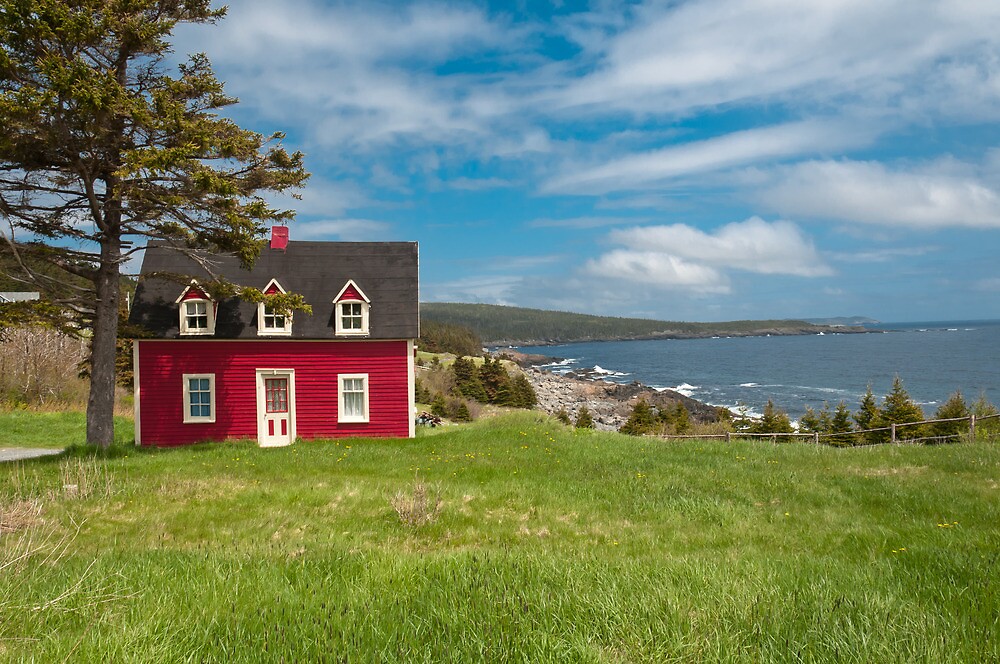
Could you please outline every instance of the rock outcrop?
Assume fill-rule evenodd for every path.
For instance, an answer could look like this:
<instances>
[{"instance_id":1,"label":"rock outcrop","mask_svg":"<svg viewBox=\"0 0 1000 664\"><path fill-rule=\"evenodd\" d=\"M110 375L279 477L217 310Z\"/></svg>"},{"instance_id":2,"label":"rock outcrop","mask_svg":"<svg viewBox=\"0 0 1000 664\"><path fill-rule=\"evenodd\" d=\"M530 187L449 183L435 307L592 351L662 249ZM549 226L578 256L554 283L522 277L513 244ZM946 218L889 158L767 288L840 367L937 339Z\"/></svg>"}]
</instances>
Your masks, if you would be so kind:
<instances>
[{"instance_id":1,"label":"rock outcrop","mask_svg":"<svg viewBox=\"0 0 1000 664\"><path fill-rule=\"evenodd\" d=\"M649 404L661 407L671 406L678 402L683 403L694 421L711 422L717 419L717 408L697 401L672 390L656 390L637 382L620 384L599 380L583 380L559 375L533 368L526 368L525 372L535 391L538 398L537 408L553 415L564 409L574 421L582 406L586 407L595 421L595 428L603 430L616 430L624 424L635 403L644 398Z\"/></svg>"}]
</instances>

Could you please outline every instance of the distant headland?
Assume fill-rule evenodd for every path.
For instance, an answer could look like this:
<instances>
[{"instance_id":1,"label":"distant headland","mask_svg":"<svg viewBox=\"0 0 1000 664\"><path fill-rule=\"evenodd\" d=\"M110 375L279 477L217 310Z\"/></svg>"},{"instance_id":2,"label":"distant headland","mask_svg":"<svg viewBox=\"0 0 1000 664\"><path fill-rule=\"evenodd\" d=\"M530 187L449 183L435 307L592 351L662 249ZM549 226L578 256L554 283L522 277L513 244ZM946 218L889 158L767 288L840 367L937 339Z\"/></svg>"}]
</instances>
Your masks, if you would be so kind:
<instances>
[{"instance_id":1,"label":"distant headland","mask_svg":"<svg viewBox=\"0 0 1000 664\"><path fill-rule=\"evenodd\" d=\"M699 323L611 317L485 304L451 303L421 303L421 319L467 327L476 332L486 346L539 346L583 342L661 339L687 339L721 337L770 336L858 333L870 332L861 325L878 323L872 319L863 317L825 319L821 322L802 320L748 320L724 322Z\"/></svg>"}]
</instances>

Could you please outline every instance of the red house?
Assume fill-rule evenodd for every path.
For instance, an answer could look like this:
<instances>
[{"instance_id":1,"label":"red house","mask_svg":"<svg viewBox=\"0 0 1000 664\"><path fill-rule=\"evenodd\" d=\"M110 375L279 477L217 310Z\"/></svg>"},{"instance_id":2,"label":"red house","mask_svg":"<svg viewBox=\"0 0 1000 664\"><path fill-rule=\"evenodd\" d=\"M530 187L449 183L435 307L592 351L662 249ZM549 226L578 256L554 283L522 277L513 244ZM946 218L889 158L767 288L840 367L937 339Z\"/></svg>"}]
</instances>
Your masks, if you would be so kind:
<instances>
[{"instance_id":1,"label":"red house","mask_svg":"<svg viewBox=\"0 0 1000 664\"><path fill-rule=\"evenodd\" d=\"M418 287L418 255L416 243L348 243L291 241L276 235L250 271L242 268L237 257L204 254L193 259L159 241L147 246L129 321L143 327L150 336L134 341L135 432L136 444L165 446L234 438L254 438L263 446L286 446L298 438L361 436L413 437L414 343L419 334ZM206 266L230 282L264 291L301 294L313 313L298 311L286 316L264 305L232 298L215 301L198 285L213 279Z\"/></svg>"}]
</instances>

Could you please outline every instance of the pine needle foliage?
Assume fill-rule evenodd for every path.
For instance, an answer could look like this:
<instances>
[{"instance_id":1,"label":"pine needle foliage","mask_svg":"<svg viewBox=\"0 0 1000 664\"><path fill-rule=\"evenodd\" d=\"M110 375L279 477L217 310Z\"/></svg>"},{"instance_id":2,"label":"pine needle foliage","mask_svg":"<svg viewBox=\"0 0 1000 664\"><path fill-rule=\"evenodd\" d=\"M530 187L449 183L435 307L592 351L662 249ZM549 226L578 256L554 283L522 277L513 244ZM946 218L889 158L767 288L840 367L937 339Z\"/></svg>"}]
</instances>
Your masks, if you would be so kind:
<instances>
[{"instance_id":1,"label":"pine needle foliage","mask_svg":"<svg viewBox=\"0 0 1000 664\"><path fill-rule=\"evenodd\" d=\"M0 0L0 195L0 215L11 230L2 244L8 276L43 294L35 313L49 320L67 320L91 332L91 371L87 441L105 447L113 441L113 409L122 266L151 239L163 240L184 253L200 248L235 254L247 266L259 255L266 223L291 219L292 213L270 205L269 194L297 189L307 179L302 153L285 151L280 131L265 136L243 129L220 113L238 100L226 94L205 54L193 54L173 72L166 65L172 31L180 24L211 24L223 18L226 8L213 9L209 0Z\"/></svg>"}]
</instances>

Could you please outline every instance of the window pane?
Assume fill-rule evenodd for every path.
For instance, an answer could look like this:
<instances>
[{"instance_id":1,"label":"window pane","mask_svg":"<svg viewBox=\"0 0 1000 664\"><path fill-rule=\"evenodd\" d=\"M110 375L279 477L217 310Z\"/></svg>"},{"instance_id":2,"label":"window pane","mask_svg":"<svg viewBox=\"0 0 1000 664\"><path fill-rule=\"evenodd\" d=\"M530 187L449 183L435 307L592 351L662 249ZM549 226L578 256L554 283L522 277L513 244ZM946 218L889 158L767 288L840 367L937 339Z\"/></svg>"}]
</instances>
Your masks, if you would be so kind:
<instances>
[{"instance_id":1,"label":"window pane","mask_svg":"<svg viewBox=\"0 0 1000 664\"><path fill-rule=\"evenodd\" d=\"M351 416L364 416L363 403L363 394L357 393L344 393L344 402L345 414Z\"/></svg>"},{"instance_id":2,"label":"window pane","mask_svg":"<svg viewBox=\"0 0 1000 664\"><path fill-rule=\"evenodd\" d=\"M212 415L212 399L211 382L210 378L189 378L187 382L187 393L188 413L191 418L210 418Z\"/></svg>"},{"instance_id":3,"label":"window pane","mask_svg":"<svg viewBox=\"0 0 1000 664\"><path fill-rule=\"evenodd\" d=\"M365 396L366 382L364 378L342 378L341 384L343 411L342 415L349 417L353 417L362 418L366 417L365 406Z\"/></svg>"}]
</instances>

